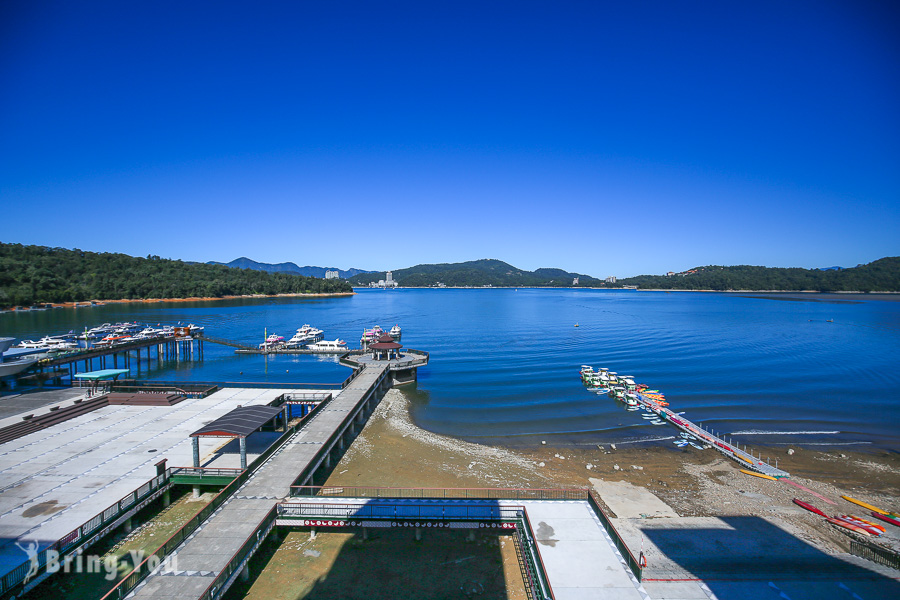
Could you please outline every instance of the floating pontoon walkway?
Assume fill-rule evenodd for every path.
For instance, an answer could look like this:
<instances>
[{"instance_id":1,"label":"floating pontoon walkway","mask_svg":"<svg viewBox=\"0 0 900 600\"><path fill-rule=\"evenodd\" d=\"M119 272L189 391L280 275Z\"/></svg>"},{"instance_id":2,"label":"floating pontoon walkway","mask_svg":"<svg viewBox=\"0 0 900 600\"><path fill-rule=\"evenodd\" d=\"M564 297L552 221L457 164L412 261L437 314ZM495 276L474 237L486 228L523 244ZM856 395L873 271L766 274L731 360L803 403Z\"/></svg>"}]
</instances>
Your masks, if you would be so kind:
<instances>
[{"instance_id":1,"label":"floating pontoon walkway","mask_svg":"<svg viewBox=\"0 0 900 600\"><path fill-rule=\"evenodd\" d=\"M687 419L662 406L640 393L636 393L640 406L657 414L671 423L678 428L696 437L701 441L708 444L743 467L771 477L789 477L789 473L762 461L758 458L721 438L709 432Z\"/></svg>"}]
</instances>

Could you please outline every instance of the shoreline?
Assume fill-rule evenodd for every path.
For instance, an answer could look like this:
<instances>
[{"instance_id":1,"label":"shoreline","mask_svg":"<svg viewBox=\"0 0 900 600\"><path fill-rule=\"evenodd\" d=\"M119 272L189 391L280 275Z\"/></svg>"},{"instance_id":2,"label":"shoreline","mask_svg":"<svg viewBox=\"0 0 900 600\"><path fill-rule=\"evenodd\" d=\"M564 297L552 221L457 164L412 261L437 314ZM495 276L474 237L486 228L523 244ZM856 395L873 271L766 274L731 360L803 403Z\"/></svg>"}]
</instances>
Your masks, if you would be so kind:
<instances>
[{"instance_id":1,"label":"shoreline","mask_svg":"<svg viewBox=\"0 0 900 600\"><path fill-rule=\"evenodd\" d=\"M890 450L820 450L799 446L758 448L779 458L780 466L792 474L789 479L835 501L835 507L827 506L791 484L760 479L741 473L740 466L711 450L679 449L666 444L603 444L587 446L545 445L512 448L485 445L430 432L415 425L409 412L411 401L403 391L390 389L324 484L332 486L443 488L594 488L600 495L610 516L633 530L650 522L664 525L662 517L637 513L631 495L660 503L670 509L673 528L681 520L756 516L782 524L816 547L830 553L848 552L851 538L813 514L800 509L791 501L795 497L810 501L828 511L861 514L860 508L841 499L842 494L893 510L900 507L900 454ZM900 551L900 538L878 540Z\"/></svg>"},{"instance_id":2,"label":"shoreline","mask_svg":"<svg viewBox=\"0 0 900 600\"><path fill-rule=\"evenodd\" d=\"M53 308L87 308L109 304L130 303L158 303L169 302L174 303L197 302L207 302L247 298L274 298L313 297L323 298L334 297L344 297L356 295L355 291L350 292L322 293L294 293L267 295L262 294L232 295L217 297L160 298L115 299L97 300L57 303L45 303ZM15 307L0 310L0 312L29 312L33 310L48 310L47 306L35 308L27 307Z\"/></svg>"},{"instance_id":3,"label":"shoreline","mask_svg":"<svg viewBox=\"0 0 900 600\"><path fill-rule=\"evenodd\" d=\"M400 290L404 289L413 290L445 289L450 290L482 290L499 289L548 290L591 290L636 292L666 292L699 293L748 294L798 294L821 295L844 295L877 296L883 295L900 296L900 291L829 291L807 290L774 290L740 289L717 290L709 289L687 289L639 288L572 286L445 286L441 287L429 286L398 286L390 288L374 288L367 286L353 286L353 290Z\"/></svg>"}]
</instances>

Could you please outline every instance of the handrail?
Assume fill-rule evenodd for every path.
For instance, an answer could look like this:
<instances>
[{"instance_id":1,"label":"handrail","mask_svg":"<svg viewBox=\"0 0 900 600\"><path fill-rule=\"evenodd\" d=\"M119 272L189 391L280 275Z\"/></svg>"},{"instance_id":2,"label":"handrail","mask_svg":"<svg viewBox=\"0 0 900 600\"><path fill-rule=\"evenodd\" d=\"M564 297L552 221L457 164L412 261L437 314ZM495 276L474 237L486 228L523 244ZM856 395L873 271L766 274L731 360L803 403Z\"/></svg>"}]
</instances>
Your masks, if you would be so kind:
<instances>
[{"instance_id":1,"label":"handrail","mask_svg":"<svg viewBox=\"0 0 900 600\"><path fill-rule=\"evenodd\" d=\"M525 545L526 550L531 550L525 556L529 556L534 563L532 566L537 570L537 578L540 583L542 588L541 593L543 598L551 600L555 598L540 552L534 542L536 537L532 528L530 520L527 514L527 510L522 509L522 521L524 525L523 531L527 534L526 541L529 543ZM533 560L536 556L537 560Z\"/></svg>"},{"instance_id":2,"label":"handrail","mask_svg":"<svg viewBox=\"0 0 900 600\"><path fill-rule=\"evenodd\" d=\"M476 521L485 520L517 523L517 530L521 530L522 539L516 540L522 547L530 589L536 589L535 582L540 586L540 600L553 599L554 595L540 552L535 543L536 538L525 507L517 506L453 504L415 503L331 503L283 502L277 504L278 518L323 519L349 520L354 525L362 525L357 519L401 521L413 520L434 521Z\"/></svg>"},{"instance_id":3,"label":"handrail","mask_svg":"<svg viewBox=\"0 0 900 600\"><path fill-rule=\"evenodd\" d=\"M279 449L298 431L306 425L310 416L318 412L329 401L325 401L317 405L298 423L292 426L259 456L251 462L245 470L222 489L209 504L199 510L194 516L153 552L151 553L111 590L101 600L111 599L115 593L117 598L123 598L132 590L148 575L147 564L150 559L156 557L157 565L187 537L237 490L241 487L255 470L265 463L271 455Z\"/></svg>"},{"instance_id":4,"label":"handrail","mask_svg":"<svg viewBox=\"0 0 900 600\"><path fill-rule=\"evenodd\" d=\"M245 559L249 559L256 547L262 544L275 524L277 516L277 506L273 506L254 529L254 530L241 547L229 560L225 566L201 595L199 600L214 600L224 585L234 574Z\"/></svg>"},{"instance_id":5,"label":"handrail","mask_svg":"<svg viewBox=\"0 0 900 600\"><path fill-rule=\"evenodd\" d=\"M331 450L334 441L339 437L343 435L345 428L348 422L355 418L354 412L349 412L341 422L332 432L327 439L309 462L306 468L298 474L294 481L302 480L306 477L307 471L318 467L320 457ZM362 397L366 397L379 387L387 376L388 372L386 369L366 390ZM325 403L318 403L309 414L311 415ZM290 489L293 489L293 484Z\"/></svg>"},{"instance_id":6,"label":"handrail","mask_svg":"<svg viewBox=\"0 0 900 600\"><path fill-rule=\"evenodd\" d=\"M168 471L149 480L114 504L111 505L43 550L38 557L39 570L46 566L48 552L53 551L63 553L70 549L103 526L115 521L147 497L167 486L169 482L169 476ZM31 566L31 561L27 560L0 579L0 593L5 593L20 583L28 572Z\"/></svg>"},{"instance_id":7,"label":"handrail","mask_svg":"<svg viewBox=\"0 0 900 600\"><path fill-rule=\"evenodd\" d=\"M581 488L419 488L348 486L296 486L291 486L291 497L313 496L393 498L457 498L490 499L528 499L551 500L588 500L588 490Z\"/></svg>"},{"instance_id":8,"label":"handrail","mask_svg":"<svg viewBox=\"0 0 900 600\"><path fill-rule=\"evenodd\" d=\"M520 518L520 513L525 509L520 506L449 504L347 503L336 504L331 503L286 502L277 504L280 517L358 519L356 518L394 520L417 519L442 521L459 520L467 521L481 519L485 520L514 521Z\"/></svg>"},{"instance_id":9,"label":"handrail","mask_svg":"<svg viewBox=\"0 0 900 600\"><path fill-rule=\"evenodd\" d=\"M588 500L601 522L625 560L628 566L639 582L642 581L642 565L634 556L615 527L600 506L600 497L592 490L588 490Z\"/></svg>"}]
</instances>

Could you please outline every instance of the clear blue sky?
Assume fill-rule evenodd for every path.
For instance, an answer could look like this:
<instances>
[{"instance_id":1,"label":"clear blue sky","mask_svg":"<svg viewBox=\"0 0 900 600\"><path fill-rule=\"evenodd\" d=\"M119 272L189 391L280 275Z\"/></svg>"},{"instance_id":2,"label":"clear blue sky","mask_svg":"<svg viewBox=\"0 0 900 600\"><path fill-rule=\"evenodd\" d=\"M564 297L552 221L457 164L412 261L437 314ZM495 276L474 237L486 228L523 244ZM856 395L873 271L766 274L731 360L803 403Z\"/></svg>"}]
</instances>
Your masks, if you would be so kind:
<instances>
[{"instance_id":1,"label":"clear blue sky","mask_svg":"<svg viewBox=\"0 0 900 600\"><path fill-rule=\"evenodd\" d=\"M849 266L900 253L900 14L897 2L348 2L45 2L6 0L0 7L0 241L207 261L249 256L255 260L378 270L495 257L521 268L559 267L598 276L666 272L706 264L759 264L771 266Z\"/></svg>"}]
</instances>

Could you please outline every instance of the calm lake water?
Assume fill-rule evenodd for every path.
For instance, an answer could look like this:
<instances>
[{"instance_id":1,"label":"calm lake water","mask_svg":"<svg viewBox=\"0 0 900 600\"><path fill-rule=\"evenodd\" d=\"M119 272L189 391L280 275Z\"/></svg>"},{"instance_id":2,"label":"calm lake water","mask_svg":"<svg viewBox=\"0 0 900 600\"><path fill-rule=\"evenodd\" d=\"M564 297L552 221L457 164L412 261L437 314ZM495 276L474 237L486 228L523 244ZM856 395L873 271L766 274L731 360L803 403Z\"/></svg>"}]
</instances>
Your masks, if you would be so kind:
<instances>
[{"instance_id":1,"label":"calm lake water","mask_svg":"<svg viewBox=\"0 0 900 600\"><path fill-rule=\"evenodd\" d=\"M805 296L576 290L446 289L438 290L362 290L352 298L250 299L198 303L114 304L98 307L0 315L0 335L29 339L127 319L154 324L194 323L205 326L207 334L258 344L266 331L289 337L306 322L325 330L326 340L340 337L356 348L364 327L402 325L404 346L431 352L430 366L420 369L418 386L407 390L416 422L426 429L467 439L512 444L629 442L672 436L671 428L649 425L614 400L585 391L579 379L579 366L588 364L631 375L666 394L672 409L749 444L822 444L896 448L900 435L900 303L863 296ZM235 355L232 348L206 343L203 362L170 362L161 368L143 363L138 377L168 380L306 382L341 382L350 372L333 357Z\"/></svg>"}]
</instances>

